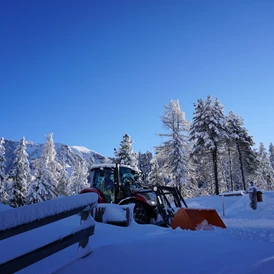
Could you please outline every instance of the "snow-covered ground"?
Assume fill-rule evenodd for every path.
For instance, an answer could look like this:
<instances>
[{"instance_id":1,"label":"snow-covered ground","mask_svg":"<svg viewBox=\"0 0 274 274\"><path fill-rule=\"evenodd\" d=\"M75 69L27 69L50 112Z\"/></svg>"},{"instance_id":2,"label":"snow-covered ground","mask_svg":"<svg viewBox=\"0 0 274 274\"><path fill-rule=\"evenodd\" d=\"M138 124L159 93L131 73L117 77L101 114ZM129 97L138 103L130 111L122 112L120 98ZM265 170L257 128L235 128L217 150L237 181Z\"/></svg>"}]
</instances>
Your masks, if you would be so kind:
<instances>
[{"instance_id":1,"label":"snow-covered ground","mask_svg":"<svg viewBox=\"0 0 274 274\"><path fill-rule=\"evenodd\" d=\"M224 229L217 228L213 231L190 231L158 227L153 225L139 225L133 222L127 227L119 227L96 222L95 234L91 236L89 244L93 251L88 257L79 260L75 260L78 254L77 245L72 246L17 273L50 273L54 270L60 269L56 272L61 274L84 273L116 273L123 274L146 273L150 274L171 273L273 273L274 263L274 192L263 192L263 202L259 203L257 210L250 209L247 195L241 196L232 196L224 197L225 215L223 217L222 197L218 196L193 198L187 200L188 207L200 208L215 208L228 228ZM52 239L59 238L79 225L79 216L74 216L58 222L0 242L0 261L9 258L20 250L25 250L39 245ZM0 210L7 209L1 206Z\"/></svg>"}]
</instances>

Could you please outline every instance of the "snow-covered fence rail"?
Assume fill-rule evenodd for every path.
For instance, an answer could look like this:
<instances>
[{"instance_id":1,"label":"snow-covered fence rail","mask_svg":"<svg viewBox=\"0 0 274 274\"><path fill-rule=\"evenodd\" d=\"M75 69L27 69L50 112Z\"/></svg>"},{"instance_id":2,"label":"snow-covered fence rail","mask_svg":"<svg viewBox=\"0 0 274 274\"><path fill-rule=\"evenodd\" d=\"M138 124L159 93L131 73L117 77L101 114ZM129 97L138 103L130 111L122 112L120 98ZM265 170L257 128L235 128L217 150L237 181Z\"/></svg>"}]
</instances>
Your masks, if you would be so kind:
<instances>
[{"instance_id":1,"label":"snow-covered fence rail","mask_svg":"<svg viewBox=\"0 0 274 274\"><path fill-rule=\"evenodd\" d=\"M87 193L33 204L0 212L0 241L42 226L58 221L76 214L79 214L81 219L80 226L75 229L69 234L65 235L60 239L56 240L38 248L23 254L15 258L12 258L3 262L0 261L0 273L13 273L18 271L78 242L79 242L79 249L84 249L87 245L90 237L94 232L95 223L91 216L91 212L92 208L96 207L98 198L97 194L93 193Z\"/></svg>"}]
</instances>

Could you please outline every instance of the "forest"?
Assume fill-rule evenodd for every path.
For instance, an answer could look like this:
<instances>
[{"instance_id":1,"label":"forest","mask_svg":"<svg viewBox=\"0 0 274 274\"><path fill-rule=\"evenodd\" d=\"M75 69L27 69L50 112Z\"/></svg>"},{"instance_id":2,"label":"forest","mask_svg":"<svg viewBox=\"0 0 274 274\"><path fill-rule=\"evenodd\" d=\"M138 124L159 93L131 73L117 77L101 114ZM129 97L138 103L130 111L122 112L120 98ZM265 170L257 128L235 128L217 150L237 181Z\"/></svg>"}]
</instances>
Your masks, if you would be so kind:
<instances>
[{"instance_id":1,"label":"forest","mask_svg":"<svg viewBox=\"0 0 274 274\"><path fill-rule=\"evenodd\" d=\"M244 126L243 119L230 111L226 117L223 106L217 98L213 100L209 95L206 100L199 99L194 105L195 108L192 121L187 121L178 100L171 100L164 108L163 114L160 118L166 132L157 134L165 140L159 146L155 146L155 152L134 152L133 145L134 141L128 133L123 136L118 148L114 148L114 156L100 159L101 163L117 163L129 165L138 168L141 173L141 182L147 184L176 185L184 197L192 197L204 195L218 195L224 191L246 190L252 181L260 188L264 190L274 190L274 148L272 142L267 149L262 142L255 149L253 140ZM26 141L23 136L14 151L14 159L10 168L6 167L7 160L5 156L5 141L3 136L0 140L0 202L16 207L56 198L60 196L76 195L82 189L88 186L88 178L90 166L94 163L94 159L86 159L78 155L74 162L69 161L68 156L71 152L69 146L64 146L61 155L57 156L52 132L46 136L42 152L37 158L30 160L26 148Z\"/></svg>"}]
</instances>

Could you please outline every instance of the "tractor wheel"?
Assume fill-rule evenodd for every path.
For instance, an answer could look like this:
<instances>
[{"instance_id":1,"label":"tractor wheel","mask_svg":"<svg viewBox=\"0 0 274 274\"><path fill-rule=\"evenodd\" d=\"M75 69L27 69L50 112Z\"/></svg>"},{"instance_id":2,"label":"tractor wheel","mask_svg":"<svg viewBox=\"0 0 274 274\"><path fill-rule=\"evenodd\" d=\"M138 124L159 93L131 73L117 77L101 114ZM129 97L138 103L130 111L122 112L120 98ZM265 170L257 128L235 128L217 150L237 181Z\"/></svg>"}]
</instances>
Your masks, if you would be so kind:
<instances>
[{"instance_id":1,"label":"tractor wheel","mask_svg":"<svg viewBox=\"0 0 274 274\"><path fill-rule=\"evenodd\" d=\"M138 202L135 202L135 206L133 212L133 217L136 223L141 224L148 224L149 222L149 218L148 213L145 207L142 203Z\"/></svg>"}]
</instances>

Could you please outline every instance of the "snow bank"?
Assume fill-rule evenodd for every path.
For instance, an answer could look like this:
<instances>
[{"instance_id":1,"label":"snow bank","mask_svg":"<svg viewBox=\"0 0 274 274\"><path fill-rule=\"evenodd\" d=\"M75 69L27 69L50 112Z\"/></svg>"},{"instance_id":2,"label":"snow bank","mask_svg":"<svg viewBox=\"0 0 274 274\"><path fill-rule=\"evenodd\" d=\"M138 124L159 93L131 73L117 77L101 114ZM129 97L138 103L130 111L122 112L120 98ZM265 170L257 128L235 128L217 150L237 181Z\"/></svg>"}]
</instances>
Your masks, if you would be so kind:
<instances>
[{"instance_id":1,"label":"snow bank","mask_svg":"<svg viewBox=\"0 0 274 274\"><path fill-rule=\"evenodd\" d=\"M223 192L218 195L220 196L241 196L245 195L245 192L241 190L242 191L233 191Z\"/></svg>"},{"instance_id":2,"label":"snow bank","mask_svg":"<svg viewBox=\"0 0 274 274\"><path fill-rule=\"evenodd\" d=\"M216 274L223 273L227 274L260 273L273 273L273 261L274 219L257 219L256 211L247 209L249 214L246 219L234 218L237 212L241 213L240 202L245 208L247 200L242 196L225 197L225 208L231 210L231 216L222 217L228 229L216 228L212 231L199 230L194 231L166 228L153 225L140 225L133 222L127 227L109 225L102 223L96 223L96 232L89 241L94 252L89 256L70 264L80 254L76 254L77 245L72 246L41 261L20 272L24 274L49 272L51 268L59 270L59 274L90 273L111 273L118 268L120 274L145 272L150 274L167 273ZM0 250L4 250L0 257L7 254L12 255L20 248L28 249L32 246L46 242L51 235L57 233L63 235L79 224L79 216L76 215L49 225L0 242ZM188 207L196 207L222 209L222 197L214 196L192 198L187 200ZM273 206L274 192L270 193L264 192L262 203L258 203L258 210ZM148 260L148 256L151 263L144 267L137 262ZM68 266L63 268L63 262ZM124 207L130 207L133 205L125 205ZM263 211L260 217L264 218ZM237 207L232 203L238 203ZM173 264L167 264L170 260Z\"/></svg>"},{"instance_id":3,"label":"snow bank","mask_svg":"<svg viewBox=\"0 0 274 274\"><path fill-rule=\"evenodd\" d=\"M128 222L129 225L133 225L135 222L134 218L133 217L133 210L135 205L134 203L130 204L123 205L111 204L101 203L97 205L97 208L103 208L105 209L104 213L102 217L102 222L105 223L111 223L115 222L119 223ZM127 217L127 213L126 209L130 210L129 211L129 217Z\"/></svg>"},{"instance_id":4,"label":"snow bank","mask_svg":"<svg viewBox=\"0 0 274 274\"><path fill-rule=\"evenodd\" d=\"M10 209L11 209L11 207L7 205L3 204L0 203L0 211L4 211Z\"/></svg>"},{"instance_id":5,"label":"snow bank","mask_svg":"<svg viewBox=\"0 0 274 274\"><path fill-rule=\"evenodd\" d=\"M126 215L126 210L122 209L124 208L116 204L111 204L101 203L103 204L98 204L97 208L105 208L105 211L103 215L103 221L104 223L111 222L115 222L115 221L119 222L123 222L127 220Z\"/></svg>"},{"instance_id":6,"label":"snow bank","mask_svg":"<svg viewBox=\"0 0 274 274\"><path fill-rule=\"evenodd\" d=\"M146 225L133 228L120 228L123 233L119 234L111 228L105 226L105 235L114 238L120 238L120 241L102 244L97 248L93 254L85 259L76 262L59 272L61 274L70 274L79 272L80 269L82 273L111 273L118 269L120 274L137 274L141 272L153 274L164 273L218 274L221 273L231 274L256 273L272 273L273 265L273 249L272 244L264 242L258 242L248 241L236 238L231 235L226 235L218 233L214 231L184 231L179 229L175 231L163 228L155 228L151 225ZM268 259L270 260L268 267L263 262ZM153 233L154 230L165 232L161 234ZM141 262L149 261L151 262L144 266ZM265 266L264 272L259 271ZM106 257L108 263L105 263Z\"/></svg>"},{"instance_id":7,"label":"snow bank","mask_svg":"<svg viewBox=\"0 0 274 274\"><path fill-rule=\"evenodd\" d=\"M226 218L227 217L229 217L243 219L274 219L274 198L272 198L266 194L267 195L263 195L263 202L261 202L257 203L257 209L255 210L251 209L249 203L249 197L250 196L246 195L241 198L234 204L225 211Z\"/></svg>"},{"instance_id":8,"label":"snow bank","mask_svg":"<svg viewBox=\"0 0 274 274\"><path fill-rule=\"evenodd\" d=\"M264 194L269 197L274 198L274 191L266 191L264 189L263 193L263 198L264 196Z\"/></svg>"},{"instance_id":9,"label":"snow bank","mask_svg":"<svg viewBox=\"0 0 274 274\"><path fill-rule=\"evenodd\" d=\"M218 196L217 195L213 196L203 196L192 198L186 199L186 202L189 208L208 208L217 209L215 210L219 213L217 214L222 214L222 202L223 204L222 198L223 200L222 196ZM224 206L226 210L244 196L224 196Z\"/></svg>"},{"instance_id":10,"label":"snow bank","mask_svg":"<svg viewBox=\"0 0 274 274\"><path fill-rule=\"evenodd\" d=\"M0 230L4 230L37 220L41 219L58 214L59 213L68 211L75 208L84 206L88 204L92 204L97 205L98 195L95 193L87 193L83 194L80 194L68 197L64 197L35 204L28 205L21 207L13 209L6 210L0 212Z\"/></svg>"}]
</instances>

